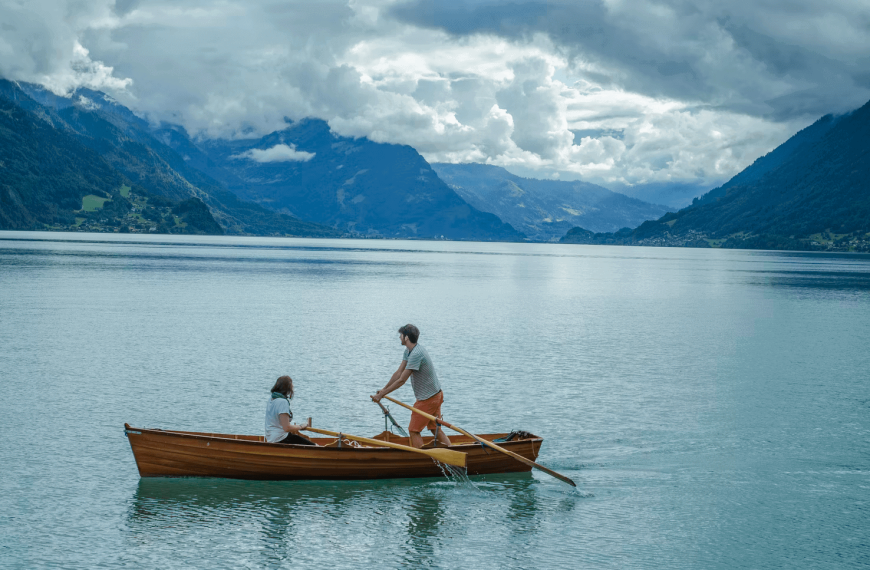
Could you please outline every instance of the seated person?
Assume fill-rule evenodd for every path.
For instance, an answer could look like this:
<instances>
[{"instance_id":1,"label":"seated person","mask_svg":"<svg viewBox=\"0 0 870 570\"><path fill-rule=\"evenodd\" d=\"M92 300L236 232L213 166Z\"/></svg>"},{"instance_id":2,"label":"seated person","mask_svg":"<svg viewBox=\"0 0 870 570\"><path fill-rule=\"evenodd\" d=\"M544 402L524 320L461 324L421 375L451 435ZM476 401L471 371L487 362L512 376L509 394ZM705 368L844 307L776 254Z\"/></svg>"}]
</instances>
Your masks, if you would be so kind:
<instances>
[{"instance_id":1,"label":"seated person","mask_svg":"<svg viewBox=\"0 0 870 570\"><path fill-rule=\"evenodd\" d=\"M308 424L291 425L293 414L289 407L289 401L293 396L294 392L293 381L289 376L280 376L271 390L271 398L267 405L265 420L265 442L314 446L318 445L298 433L306 427L310 427L312 419L308 418Z\"/></svg>"}]
</instances>

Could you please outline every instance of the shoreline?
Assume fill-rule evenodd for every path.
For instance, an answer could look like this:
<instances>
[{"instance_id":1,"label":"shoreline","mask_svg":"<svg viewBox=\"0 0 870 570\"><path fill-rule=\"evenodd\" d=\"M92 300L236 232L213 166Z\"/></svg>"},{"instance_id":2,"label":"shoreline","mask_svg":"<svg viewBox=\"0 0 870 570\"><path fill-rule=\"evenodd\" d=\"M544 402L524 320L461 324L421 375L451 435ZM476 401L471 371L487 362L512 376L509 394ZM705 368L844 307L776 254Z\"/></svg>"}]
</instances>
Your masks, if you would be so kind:
<instances>
[{"instance_id":1,"label":"shoreline","mask_svg":"<svg viewBox=\"0 0 870 570\"><path fill-rule=\"evenodd\" d=\"M451 243L510 244L567 246L628 247L672 249L716 250L735 251L809 253L868 255L870 251L850 251L831 249L777 249L710 247L687 245L678 245L631 243L591 243L516 241L439 239L400 237L374 237L352 236L330 237L306 236L284 236L185 234L178 234L131 232L90 232L59 230L10 230L0 229L0 241L82 242L147 243L159 243L167 245L177 243L210 245L219 246L218 240L234 239L275 240L350 241L386 242L407 241L434 243ZM26 234L51 234L44 236L31 236ZM13 237L8 234L24 234L19 237ZM182 238L177 241L171 238ZM60 238L63 233L68 235Z\"/></svg>"}]
</instances>

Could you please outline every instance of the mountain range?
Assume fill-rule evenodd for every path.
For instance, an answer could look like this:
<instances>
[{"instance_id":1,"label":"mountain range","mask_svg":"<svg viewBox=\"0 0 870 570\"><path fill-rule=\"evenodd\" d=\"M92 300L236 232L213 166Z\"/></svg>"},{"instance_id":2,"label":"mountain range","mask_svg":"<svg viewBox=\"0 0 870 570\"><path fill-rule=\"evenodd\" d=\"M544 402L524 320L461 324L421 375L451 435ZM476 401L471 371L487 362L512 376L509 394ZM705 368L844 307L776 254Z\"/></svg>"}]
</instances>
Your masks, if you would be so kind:
<instances>
[{"instance_id":1,"label":"mountain range","mask_svg":"<svg viewBox=\"0 0 870 570\"><path fill-rule=\"evenodd\" d=\"M633 184L617 183L608 183L607 188L617 193L636 198L652 203L666 205L670 211L676 211L690 205L695 197L699 197L708 191L709 187L700 182L650 182Z\"/></svg>"},{"instance_id":2,"label":"mountain range","mask_svg":"<svg viewBox=\"0 0 870 570\"><path fill-rule=\"evenodd\" d=\"M826 115L745 169L723 185L708 192L680 211L666 214L657 220L645 222L633 230L627 229L612 233L597 233L587 228L577 227L568 232L561 241L569 243L601 243L771 249L814 249L870 251L870 102L858 109L840 116Z\"/></svg>"},{"instance_id":3,"label":"mountain range","mask_svg":"<svg viewBox=\"0 0 870 570\"><path fill-rule=\"evenodd\" d=\"M167 126L156 133L193 165L222 183L240 197L278 211L354 234L375 237L437 238L517 241L525 237L497 216L470 205L440 179L423 157L409 146L374 143L365 138L354 139L337 136L323 120L307 119L257 139L228 140L212 139L193 145L181 128Z\"/></svg>"},{"instance_id":4,"label":"mountain range","mask_svg":"<svg viewBox=\"0 0 870 570\"><path fill-rule=\"evenodd\" d=\"M634 227L647 220L656 219L668 211L666 206L652 204L614 192L594 184L577 181L541 180L518 177L501 167L478 164L456 164L434 163L431 168L461 197L474 207L494 214L528 236L532 241L557 241L571 228L579 225L597 232L615 231L624 227Z\"/></svg>"},{"instance_id":5,"label":"mountain range","mask_svg":"<svg viewBox=\"0 0 870 570\"><path fill-rule=\"evenodd\" d=\"M101 93L80 89L70 97L59 97L37 86L0 80L0 105L4 110L0 135L0 154L4 167L0 172L0 229L73 229L89 218L106 219L106 228L143 225L156 228L160 226L129 213L137 208L121 190L126 185L144 208L149 196L161 198L164 209L191 199L203 201L224 232L235 233L324 236L340 236L340 231L271 211L256 204L244 202L211 178L192 168L174 151L153 137L146 123ZM91 204L106 199L122 207L95 214L85 206L84 197L93 196ZM212 233L176 223L178 232ZM207 222L205 228L217 227Z\"/></svg>"},{"instance_id":6,"label":"mountain range","mask_svg":"<svg viewBox=\"0 0 870 570\"><path fill-rule=\"evenodd\" d=\"M0 136L4 169L0 169L0 229L63 229L129 227L134 231L163 231L200 231L149 205L148 196L171 201L169 207L193 198L203 202L225 233L235 234L316 236L321 237L360 236L518 241L526 237L496 216L471 206L440 180L425 160L412 147L374 143L365 138L355 139L336 136L324 121L311 119L287 124L286 128L263 137L235 140L193 140L181 126L164 124L154 127L103 93L81 88L64 98L35 85L0 80L0 101L8 119ZM99 214L84 207L87 195L91 204L130 204ZM167 223L142 218L138 210L146 211ZM135 199L118 193L127 185ZM96 220L105 220L108 227L99 226Z\"/></svg>"},{"instance_id":7,"label":"mountain range","mask_svg":"<svg viewBox=\"0 0 870 570\"><path fill-rule=\"evenodd\" d=\"M48 229L313 236L318 237L375 237L553 241L563 232L562 242L714 247L870 250L870 103L846 115L823 117L716 189L707 192L679 211L619 194L593 184L521 178L499 167L483 165L428 164L413 148L339 136L322 120L286 121L285 127L266 136L234 139L195 139L177 124L152 125L103 93L82 88L63 98L35 85L0 80L0 229Z\"/></svg>"}]
</instances>

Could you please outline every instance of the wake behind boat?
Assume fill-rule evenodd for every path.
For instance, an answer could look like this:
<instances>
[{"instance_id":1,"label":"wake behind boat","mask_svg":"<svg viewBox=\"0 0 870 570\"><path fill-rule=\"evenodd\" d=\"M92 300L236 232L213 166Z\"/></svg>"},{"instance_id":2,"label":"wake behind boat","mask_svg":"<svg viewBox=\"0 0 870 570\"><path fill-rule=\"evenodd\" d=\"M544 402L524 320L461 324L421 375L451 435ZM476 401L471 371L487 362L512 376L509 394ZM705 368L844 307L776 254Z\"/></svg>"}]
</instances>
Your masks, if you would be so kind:
<instances>
[{"instance_id":1,"label":"wake behind boat","mask_svg":"<svg viewBox=\"0 0 870 570\"><path fill-rule=\"evenodd\" d=\"M191 432L136 428L125 424L125 430L141 477L209 477L260 480L351 480L432 477L443 476L442 468L431 458L421 454L368 443L363 444L344 438L332 437L311 439L318 447L265 442L264 436ZM450 450L467 454L467 474L474 475L530 471L531 467L509 456L485 447L470 436L453 436ZM540 437L523 432L484 434L476 436L532 461L536 459L543 441ZM385 431L369 439L408 446L410 440ZM432 436L424 439L424 449L432 449Z\"/></svg>"}]
</instances>

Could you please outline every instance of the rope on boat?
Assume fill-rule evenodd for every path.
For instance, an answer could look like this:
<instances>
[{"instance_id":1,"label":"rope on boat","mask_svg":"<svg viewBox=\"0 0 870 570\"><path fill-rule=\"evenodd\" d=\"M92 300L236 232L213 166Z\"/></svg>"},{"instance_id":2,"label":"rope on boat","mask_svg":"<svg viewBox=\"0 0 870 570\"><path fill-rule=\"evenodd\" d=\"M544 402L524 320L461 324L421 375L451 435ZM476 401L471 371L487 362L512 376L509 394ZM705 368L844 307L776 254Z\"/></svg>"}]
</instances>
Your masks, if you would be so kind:
<instances>
[{"instance_id":1,"label":"rope on boat","mask_svg":"<svg viewBox=\"0 0 870 570\"><path fill-rule=\"evenodd\" d=\"M533 435L528 432L519 430L513 430L506 436L492 440L493 443L503 443L510 442L516 440L520 440L531 439ZM484 450L487 455L490 453L490 449L485 444L481 442L477 442Z\"/></svg>"},{"instance_id":2,"label":"rope on boat","mask_svg":"<svg viewBox=\"0 0 870 570\"><path fill-rule=\"evenodd\" d=\"M344 437L340 431L335 443L338 448L342 448L346 446L353 448L358 448L365 447L358 442Z\"/></svg>"}]
</instances>

